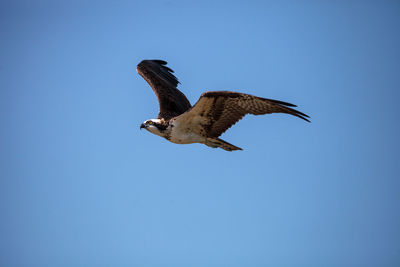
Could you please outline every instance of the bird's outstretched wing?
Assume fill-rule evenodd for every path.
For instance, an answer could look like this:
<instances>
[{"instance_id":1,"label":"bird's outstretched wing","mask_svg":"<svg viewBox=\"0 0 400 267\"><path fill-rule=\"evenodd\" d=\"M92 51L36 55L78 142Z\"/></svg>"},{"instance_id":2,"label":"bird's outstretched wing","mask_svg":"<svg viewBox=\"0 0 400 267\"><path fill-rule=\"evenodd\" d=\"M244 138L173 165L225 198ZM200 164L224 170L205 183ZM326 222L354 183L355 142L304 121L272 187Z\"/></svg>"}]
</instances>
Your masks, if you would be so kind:
<instances>
[{"instance_id":1,"label":"bird's outstretched wing","mask_svg":"<svg viewBox=\"0 0 400 267\"><path fill-rule=\"evenodd\" d=\"M308 122L309 122L308 118L309 116L289 107L296 107L295 105L281 101L263 98L241 93L226 91L210 91L202 94L200 98L191 110L181 115L177 118L182 122L192 125L200 133L205 136L214 138L219 136L247 114L260 115L274 113L287 113L298 117Z\"/></svg>"},{"instance_id":2,"label":"bird's outstretched wing","mask_svg":"<svg viewBox=\"0 0 400 267\"><path fill-rule=\"evenodd\" d=\"M177 86L179 82L177 78L172 73L174 71L166 66L167 62L160 60L144 60L137 65L137 71L148 83L152 88L158 99L159 103L159 111L158 118L168 120L171 118L179 115L191 108L191 104L182 92L177 89Z\"/></svg>"}]
</instances>

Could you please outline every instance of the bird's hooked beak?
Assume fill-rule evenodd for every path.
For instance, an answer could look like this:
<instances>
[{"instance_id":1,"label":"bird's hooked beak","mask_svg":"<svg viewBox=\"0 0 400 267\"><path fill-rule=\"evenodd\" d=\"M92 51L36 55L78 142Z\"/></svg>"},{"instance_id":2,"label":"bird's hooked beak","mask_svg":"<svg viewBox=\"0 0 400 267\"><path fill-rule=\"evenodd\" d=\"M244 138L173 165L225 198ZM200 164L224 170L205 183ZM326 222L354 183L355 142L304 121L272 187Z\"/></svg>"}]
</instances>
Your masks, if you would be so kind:
<instances>
[{"instance_id":1,"label":"bird's hooked beak","mask_svg":"<svg viewBox=\"0 0 400 267\"><path fill-rule=\"evenodd\" d=\"M143 122L140 126L140 131L142 128L146 128L146 126Z\"/></svg>"}]
</instances>

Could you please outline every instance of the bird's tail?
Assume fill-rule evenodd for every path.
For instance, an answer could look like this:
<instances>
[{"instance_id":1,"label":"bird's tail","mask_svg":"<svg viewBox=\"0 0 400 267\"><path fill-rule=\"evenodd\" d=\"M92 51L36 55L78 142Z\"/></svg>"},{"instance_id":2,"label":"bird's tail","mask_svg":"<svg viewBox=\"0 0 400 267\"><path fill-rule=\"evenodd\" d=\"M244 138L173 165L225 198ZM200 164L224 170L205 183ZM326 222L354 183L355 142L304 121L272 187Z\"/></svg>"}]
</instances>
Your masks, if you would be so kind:
<instances>
[{"instance_id":1,"label":"bird's tail","mask_svg":"<svg viewBox=\"0 0 400 267\"><path fill-rule=\"evenodd\" d=\"M242 149L231 144L219 138L207 138L205 144L210 147L215 148L219 147L227 151L242 150Z\"/></svg>"}]
</instances>

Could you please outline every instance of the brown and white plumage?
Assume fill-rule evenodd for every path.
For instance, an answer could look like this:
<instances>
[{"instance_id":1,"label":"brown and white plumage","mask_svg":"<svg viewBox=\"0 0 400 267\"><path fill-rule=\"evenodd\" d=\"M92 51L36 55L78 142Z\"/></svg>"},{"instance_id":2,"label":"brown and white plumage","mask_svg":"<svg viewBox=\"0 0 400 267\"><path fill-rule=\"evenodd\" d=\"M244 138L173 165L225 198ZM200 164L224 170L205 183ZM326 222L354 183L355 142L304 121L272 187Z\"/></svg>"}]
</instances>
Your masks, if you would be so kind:
<instances>
[{"instance_id":1,"label":"brown and white plumage","mask_svg":"<svg viewBox=\"0 0 400 267\"><path fill-rule=\"evenodd\" d=\"M140 126L153 133L163 137L172 142L180 144L197 143L202 143L212 147L220 147L229 151L241 149L218 138L223 133L247 114L259 115L275 113L285 113L293 115L309 122L307 115L292 108L297 106L292 104L276 100L268 99L237 92L223 91L214 91L203 93L195 105L192 107L184 94L177 89L178 81L171 69L165 66L167 62L159 60L145 60L138 64L137 70L140 75L149 83L156 95L159 101L160 112L157 119L147 120Z\"/></svg>"}]
</instances>

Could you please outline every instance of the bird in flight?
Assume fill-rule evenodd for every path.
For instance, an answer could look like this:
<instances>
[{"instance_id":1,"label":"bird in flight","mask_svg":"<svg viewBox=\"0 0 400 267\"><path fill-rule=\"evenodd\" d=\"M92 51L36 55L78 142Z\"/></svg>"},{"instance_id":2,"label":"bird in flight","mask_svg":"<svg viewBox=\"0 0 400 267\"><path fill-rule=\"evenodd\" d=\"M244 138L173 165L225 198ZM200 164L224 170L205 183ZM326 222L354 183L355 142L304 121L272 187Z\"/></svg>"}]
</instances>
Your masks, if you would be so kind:
<instances>
[{"instance_id":1,"label":"bird in flight","mask_svg":"<svg viewBox=\"0 0 400 267\"><path fill-rule=\"evenodd\" d=\"M228 91L210 91L202 94L196 104L193 107L183 93L177 89L179 81L173 74L173 70L166 66L168 62L161 60L144 60L137 65L137 71L147 82L151 87L159 100L159 113L157 119L150 119L145 121L141 124L140 129L144 128L150 132L159 136L163 137L169 141L178 144L182 144L201 143L213 148L219 147L227 151L242 150L242 149L223 140L218 137L247 114L259 115L275 113L287 113L298 117L308 122L309 116L292 108L297 106L286 102L263 98L243 93Z\"/></svg>"}]
</instances>

